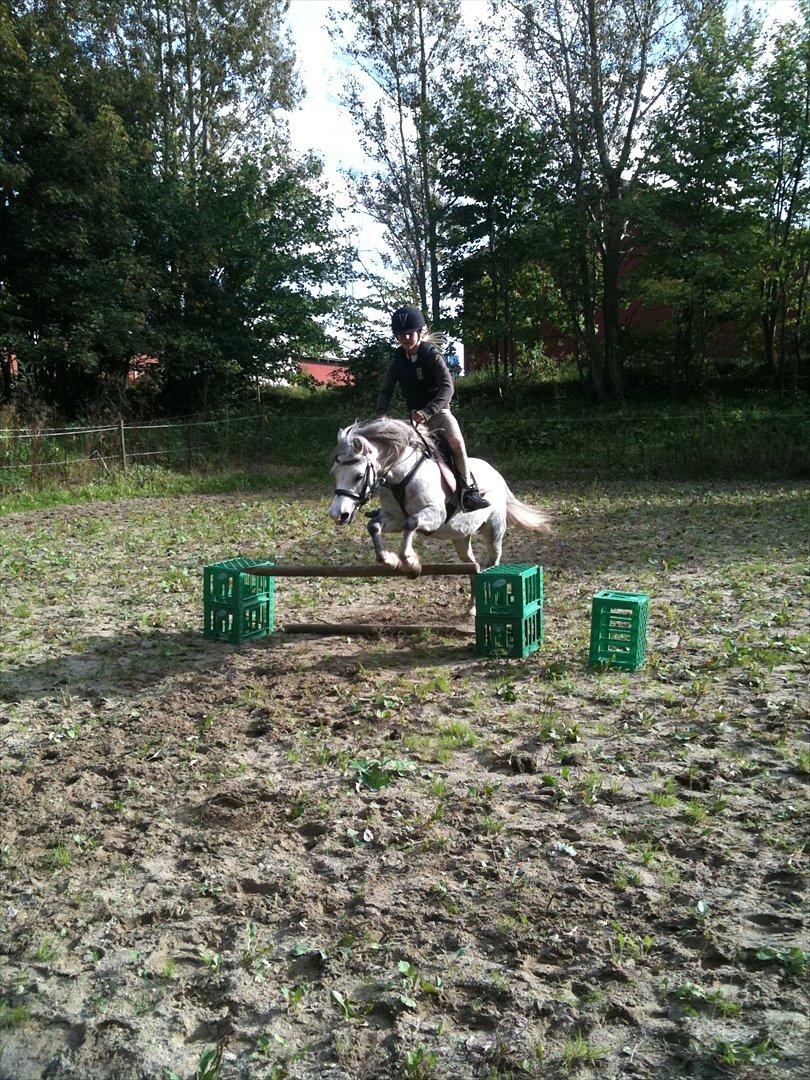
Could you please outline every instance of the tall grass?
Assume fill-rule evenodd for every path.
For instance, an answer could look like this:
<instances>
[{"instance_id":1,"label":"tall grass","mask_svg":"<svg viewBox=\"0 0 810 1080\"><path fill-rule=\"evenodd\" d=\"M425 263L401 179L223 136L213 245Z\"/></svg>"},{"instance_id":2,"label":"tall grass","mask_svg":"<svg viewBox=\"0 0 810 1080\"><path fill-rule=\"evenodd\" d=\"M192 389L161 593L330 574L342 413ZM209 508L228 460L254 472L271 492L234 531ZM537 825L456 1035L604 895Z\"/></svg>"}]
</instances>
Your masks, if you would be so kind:
<instances>
[{"instance_id":1,"label":"tall grass","mask_svg":"<svg viewBox=\"0 0 810 1080\"><path fill-rule=\"evenodd\" d=\"M0 512L79 501L199 492L328 486L330 459L338 428L372 411L345 393L320 394L307 401L280 402L244 418L230 414L125 429L127 469L124 473L118 429L99 432L80 430L57 436L44 433L21 439L0 431ZM721 403L700 407L646 404L626 409L606 409L542 406L524 401L488 402L481 399L458 412L471 455L490 459L511 480L526 482L566 480L794 480L810 477L810 413L800 406Z\"/></svg>"}]
</instances>

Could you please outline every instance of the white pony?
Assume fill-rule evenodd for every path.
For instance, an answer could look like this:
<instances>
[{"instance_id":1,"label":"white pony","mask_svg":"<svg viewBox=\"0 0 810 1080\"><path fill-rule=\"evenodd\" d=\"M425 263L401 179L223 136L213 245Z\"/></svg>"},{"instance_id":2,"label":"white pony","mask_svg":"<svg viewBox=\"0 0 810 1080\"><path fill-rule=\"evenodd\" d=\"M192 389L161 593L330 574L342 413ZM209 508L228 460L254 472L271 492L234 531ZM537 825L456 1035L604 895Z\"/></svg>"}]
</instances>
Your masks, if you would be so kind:
<instances>
[{"instance_id":1,"label":"white pony","mask_svg":"<svg viewBox=\"0 0 810 1080\"><path fill-rule=\"evenodd\" d=\"M349 525L360 506L365 505L376 492L382 508L371 515L368 526L378 563L419 573L421 562L413 546L414 535L421 533L452 541L462 562L475 562L471 540L473 535L481 531L487 544L486 567L500 563L503 539L508 524L532 531L549 531L548 516L515 498L501 475L483 459L469 459L478 487L490 503L489 508L470 512L457 511L448 517L441 468L429 453L434 446L430 435L402 421L384 418L340 429L332 467L336 487L329 515L337 525ZM382 533L402 532L399 554L384 549Z\"/></svg>"}]
</instances>

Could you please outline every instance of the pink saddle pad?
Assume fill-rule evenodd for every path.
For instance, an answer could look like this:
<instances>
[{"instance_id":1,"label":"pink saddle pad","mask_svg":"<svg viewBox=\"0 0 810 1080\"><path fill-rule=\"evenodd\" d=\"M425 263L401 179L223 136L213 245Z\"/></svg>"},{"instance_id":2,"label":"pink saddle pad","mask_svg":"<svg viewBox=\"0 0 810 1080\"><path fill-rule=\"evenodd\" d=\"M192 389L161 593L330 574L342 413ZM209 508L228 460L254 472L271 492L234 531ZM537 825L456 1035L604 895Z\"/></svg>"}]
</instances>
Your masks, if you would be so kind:
<instances>
[{"instance_id":1,"label":"pink saddle pad","mask_svg":"<svg viewBox=\"0 0 810 1080\"><path fill-rule=\"evenodd\" d=\"M439 466L443 491L447 497L453 494L456 489L456 479L447 463L442 460L436 460Z\"/></svg>"}]
</instances>

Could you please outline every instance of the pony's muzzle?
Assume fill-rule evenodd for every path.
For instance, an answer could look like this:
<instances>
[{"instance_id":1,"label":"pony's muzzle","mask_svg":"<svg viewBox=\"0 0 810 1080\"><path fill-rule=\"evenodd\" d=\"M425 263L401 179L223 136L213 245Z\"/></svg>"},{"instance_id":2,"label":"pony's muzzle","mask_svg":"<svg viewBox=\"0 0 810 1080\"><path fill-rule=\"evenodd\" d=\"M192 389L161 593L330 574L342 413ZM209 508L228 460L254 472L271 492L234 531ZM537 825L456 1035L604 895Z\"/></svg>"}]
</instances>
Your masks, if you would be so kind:
<instances>
[{"instance_id":1,"label":"pony's muzzle","mask_svg":"<svg viewBox=\"0 0 810 1080\"><path fill-rule=\"evenodd\" d=\"M356 507L343 498L336 498L333 502L330 508L330 517L336 525L343 526L349 524L354 516Z\"/></svg>"}]
</instances>

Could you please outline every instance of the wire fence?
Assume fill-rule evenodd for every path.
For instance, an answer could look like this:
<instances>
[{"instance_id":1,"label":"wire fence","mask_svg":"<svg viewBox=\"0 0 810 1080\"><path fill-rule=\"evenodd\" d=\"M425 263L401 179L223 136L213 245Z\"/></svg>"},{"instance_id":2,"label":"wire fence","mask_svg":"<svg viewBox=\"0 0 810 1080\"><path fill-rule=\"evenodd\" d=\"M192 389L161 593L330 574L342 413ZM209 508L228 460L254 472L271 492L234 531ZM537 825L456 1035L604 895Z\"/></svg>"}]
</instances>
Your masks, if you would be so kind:
<instances>
[{"instance_id":1,"label":"wire fence","mask_svg":"<svg viewBox=\"0 0 810 1080\"><path fill-rule=\"evenodd\" d=\"M810 476L810 422L805 412L742 410L727 407L676 413L603 413L585 416L494 416L489 419L459 417L471 452L517 468L532 461L546 472L599 477L659 475ZM119 423L58 429L0 429L0 491L64 483L80 483L145 466L161 465L175 470L206 471L241 466L301 468L328 465L338 428L347 423L347 416L295 414L264 410L242 415L227 413L212 417L188 417L149 423Z\"/></svg>"}]
</instances>

